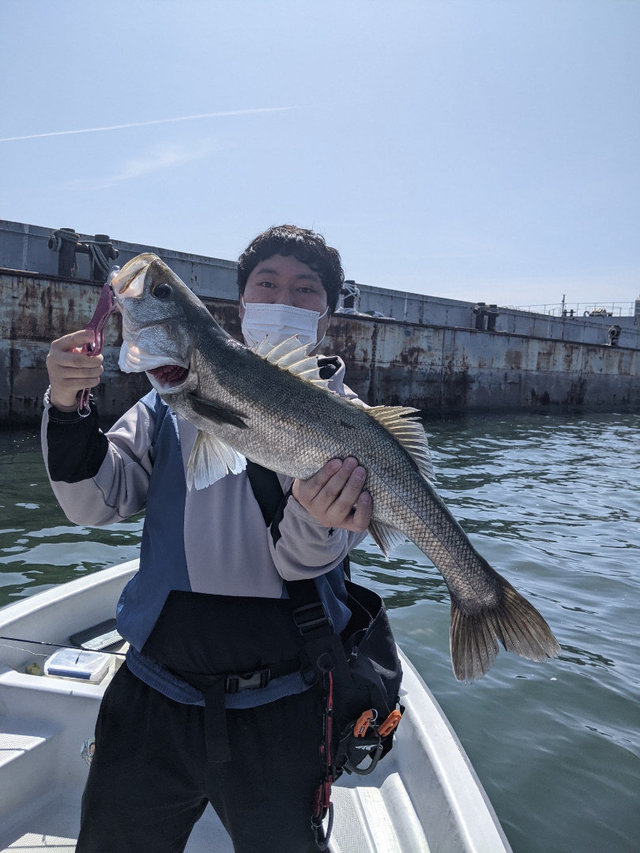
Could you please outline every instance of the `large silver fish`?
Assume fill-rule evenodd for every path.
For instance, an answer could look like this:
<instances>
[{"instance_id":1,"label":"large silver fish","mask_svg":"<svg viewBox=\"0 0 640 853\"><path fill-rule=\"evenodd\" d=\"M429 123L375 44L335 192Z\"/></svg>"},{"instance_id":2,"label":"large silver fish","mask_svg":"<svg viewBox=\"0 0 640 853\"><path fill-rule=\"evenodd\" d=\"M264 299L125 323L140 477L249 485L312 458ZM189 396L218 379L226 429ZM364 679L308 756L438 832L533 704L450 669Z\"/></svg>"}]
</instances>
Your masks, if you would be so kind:
<instances>
[{"instance_id":1,"label":"large silver fish","mask_svg":"<svg viewBox=\"0 0 640 853\"><path fill-rule=\"evenodd\" d=\"M469 681L484 674L496 658L499 640L506 649L536 662L557 655L560 647L544 619L476 550L431 485L433 473L425 434L415 409L400 407L362 408L328 391L318 372L316 359L307 357L305 349L290 341L270 349L264 342L253 352L233 339L214 321L205 306L157 256L144 253L127 263L111 282L123 314L123 348L120 364L125 371L146 371L152 384L169 406L195 425L199 431L188 466L188 486L202 489L228 472L241 472L248 458L268 468L296 478L309 478L331 458L355 457L367 472L366 487L372 496L373 518L369 531L385 553L405 535L431 560L444 577L451 596L450 648L455 677Z\"/></svg>"}]
</instances>

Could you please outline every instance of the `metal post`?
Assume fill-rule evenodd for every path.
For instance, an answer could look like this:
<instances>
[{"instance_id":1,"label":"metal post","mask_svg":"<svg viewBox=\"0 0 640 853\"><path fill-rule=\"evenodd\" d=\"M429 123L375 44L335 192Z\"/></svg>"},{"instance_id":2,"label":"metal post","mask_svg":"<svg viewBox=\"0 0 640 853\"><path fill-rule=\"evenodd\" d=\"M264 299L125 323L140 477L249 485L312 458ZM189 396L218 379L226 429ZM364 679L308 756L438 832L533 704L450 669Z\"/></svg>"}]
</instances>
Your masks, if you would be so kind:
<instances>
[{"instance_id":1,"label":"metal post","mask_svg":"<svg viewBox=\"0 0 640 853\"><path fill-rule=\"evenodd\" d=\"M71 228L60 228L53 233L49 238L48 245L51 250L58 252L59 256L58 263L58 276L62 278L74 278L77 274L76 253L78 245L79 235Z\"/></svg>"}]
</instances>

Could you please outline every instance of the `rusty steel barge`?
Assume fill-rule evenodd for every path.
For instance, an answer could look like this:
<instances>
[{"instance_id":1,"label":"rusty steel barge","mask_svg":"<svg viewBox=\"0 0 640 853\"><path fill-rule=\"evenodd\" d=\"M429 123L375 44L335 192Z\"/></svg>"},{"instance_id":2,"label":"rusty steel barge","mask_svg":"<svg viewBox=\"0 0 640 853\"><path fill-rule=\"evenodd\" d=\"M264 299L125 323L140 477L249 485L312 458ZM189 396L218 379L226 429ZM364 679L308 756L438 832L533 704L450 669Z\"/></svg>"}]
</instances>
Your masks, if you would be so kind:
<instances>
[{"instance_id":1,"label":"rusty steel barge","mask_svg":"<svg viewBox=\"0 0 640 853\"><path fill-rule=\"evenodd\" d=\"M566 407L608 411L640 409L640 298L623 314L596 307L583 311L561 310L558 315L414 294L349 282L328 332L326 350L344 355L349 383L368 404L410 404L430 414L496 410L551 410ZM121 264L145 250L158 254L194 290L221 324L234 336L239 336L234 262L113 240L105 235L86 236L67 228L54 229L0 220L1 343L0 348L0 426L34 425L40 420L42 395L47 385L45 359L51 340L89 323L110 264ZM117 365L121 330L116 317L106 331L104 380L94 393L103 418L110 423L149 388L145 375L121 374Z\"/></svg>"}]
</instances>

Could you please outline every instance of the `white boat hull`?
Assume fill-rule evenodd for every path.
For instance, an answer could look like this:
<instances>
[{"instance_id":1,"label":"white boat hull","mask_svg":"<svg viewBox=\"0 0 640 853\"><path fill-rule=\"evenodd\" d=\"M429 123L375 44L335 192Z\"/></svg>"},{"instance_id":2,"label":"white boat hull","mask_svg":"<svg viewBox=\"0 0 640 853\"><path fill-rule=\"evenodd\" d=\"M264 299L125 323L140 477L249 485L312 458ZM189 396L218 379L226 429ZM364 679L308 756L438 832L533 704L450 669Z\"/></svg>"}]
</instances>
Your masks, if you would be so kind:
<instances>
[{"instance_id":1,"label":"white boat hull","mask_svg":"<svg viewBox=\"0 0 640 853\"><path fill-rule=\"evenodd\" d=\"M499 853L511 850L489 801L456 736L438 704L410 662L402 655L405 714L397 733L395 747L370 777L343 776L333 789L335 817L331 848L334 853ZM0 639L0 851L33 850L74 851L79 820L80 800L88 768L81 756L81 745L92 735L98 708L107 683L93 684L26 673L29 663L43 660L55 649L12 640ZM138 567L136 560L51 589L0 609L0 636L68 645L70 635L112 617L122 586ZM211 808L193 830L186 853L232 853L232 844Z\"/></svg>"}]
</instances>

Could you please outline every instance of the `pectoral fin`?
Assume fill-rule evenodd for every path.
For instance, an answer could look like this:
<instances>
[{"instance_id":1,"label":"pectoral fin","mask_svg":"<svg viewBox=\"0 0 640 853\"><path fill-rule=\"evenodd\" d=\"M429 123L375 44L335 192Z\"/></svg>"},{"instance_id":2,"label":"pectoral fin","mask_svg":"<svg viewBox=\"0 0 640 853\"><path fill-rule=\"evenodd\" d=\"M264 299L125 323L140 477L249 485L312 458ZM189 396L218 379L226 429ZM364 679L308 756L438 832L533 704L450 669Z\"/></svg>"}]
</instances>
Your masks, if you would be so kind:
<instances>
[{"instance_id":1,"label":"pectoral fin","mask_svg":"<svg viewBox=\"0 0 640 853\"><path fill-rule=\"evenodd\" d=\"M246 460L244 456L211 434L202 431L198 431L188 462L186 479L188 489L203 489L211 485L229 473L238 474L246 468Z\"/></svg>"},{"instance_id":2,"label":"pectoral fin","mask_svg":"<svg viewBox=\"0 0 640 853\"><path fill-rule=\"evenodd\" d=\"M229 424L242 429L247 428L244 414L233 410L218 403L206 399L192 392L189 396L189 401L194 411L203 417L214 422Z\"/></svg>"}]
</instances>

